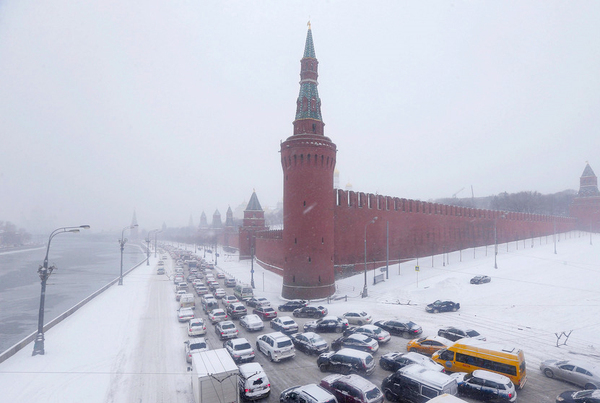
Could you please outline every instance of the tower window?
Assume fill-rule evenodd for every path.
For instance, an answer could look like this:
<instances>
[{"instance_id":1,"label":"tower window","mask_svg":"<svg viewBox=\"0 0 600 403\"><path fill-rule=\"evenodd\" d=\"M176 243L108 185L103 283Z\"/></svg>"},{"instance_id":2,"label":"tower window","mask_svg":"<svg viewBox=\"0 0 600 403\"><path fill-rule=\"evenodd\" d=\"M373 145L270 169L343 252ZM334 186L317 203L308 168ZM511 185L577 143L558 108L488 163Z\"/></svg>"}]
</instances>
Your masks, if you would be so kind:
<instances>
[{"instance_id":1,"label":"tower window","mask_svg":"<svg viewBox=\"0 0 600 403\"><path fill-rule=\"evenodd\" d=\"M304 201L303 204L303 206L306 206L306 201Z\"/></svg>"},{"instance_id":2,"label":"tower window","mask_svg":"<svg viewBox=\"0 0 600 403\"><path fill-rule=\"evenodd\" d=\"M309 255L308 260L308 262L311 262L311 258Z\"/></svg>"},{"instance_id":3,"label":"tower window","mask_svg":"<svg viewBox=\"0 0 600 403\"><path fill-rule=\"evenodd\" d=\"M295 238L294 241L295 244L297 244L297 238Z\"/></svg>"},{"instance_id":4,"label":"tower window","mask_svg":"<svg viewBox=\"0 0 600 403\"><path fill-rule=\"evenodd\" d=\"M322 237L322 244L324 244L324 237Z\"/></svg>"},{"instance_id":5,"label":"tower window","mask_svg":"<svg viewBox=\"0 0 600 403\"><path fill-rule=\"evenodd\" d=\"M312 127L313 133L316 133L316 124L314 123L313 122Z\"/></svg>"}]
</instances>

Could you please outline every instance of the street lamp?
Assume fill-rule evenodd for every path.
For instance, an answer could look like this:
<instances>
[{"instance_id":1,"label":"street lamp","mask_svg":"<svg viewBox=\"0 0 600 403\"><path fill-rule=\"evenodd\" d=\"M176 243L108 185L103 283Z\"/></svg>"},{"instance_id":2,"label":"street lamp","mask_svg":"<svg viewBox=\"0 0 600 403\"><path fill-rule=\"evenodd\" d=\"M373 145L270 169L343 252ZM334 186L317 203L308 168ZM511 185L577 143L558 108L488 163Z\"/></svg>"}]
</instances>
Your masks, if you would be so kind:
<instances>
[{"instance_id":1,"label":"street lamp","mask_svg":"<svg viewBox=\"0 0 600 403\"><path fill-rule=\"evenodd\" d=\"M379 217L374 217L371 221L366 224L364 230L364 286L362 296L362 298L366 298L368 296L367 283L367 242L366 233L367 227L369 224L373 224L377 219Z\"/></svg>"},{"instance_id":2,"label":"street lamp","mask_svg":"<svg viewBox=\"0 0 600 403\"><path fill-rule=\"evenodd\" d=\"M89 229L90 225L82 225L77 227L64 227L56 229L49 236L45 258L43 264L39 267L38 271L41 281L41 292L38 325L38 333L35 340L32 356L45 354L44 347L44 332L43 325L46 282L49 277L56 268L55 266L48 267L48 260L49 250L52 238L58 234L68 232L76 233L80 231L80 229Z\"/></svg>"},{"instance_id":3,"label":"street lamp","mask_svg":"<svg viewBox=\"0 0 600 403\"><path fill-rule=\"evenodd\" d=\"M145 241L146 241L147 245L147 266L149 266L150 249L150 245L151 241L150 235L152 232L159 231L159 229L156 229L148 231L148 235Z\"/></svg>"},{"instance_id":4,"label":"street lamp","mask_svg":"<svg viewBox=\"0 0 600 403\"><path fill-rule=\"evenodd\" d=\"M497 269L497 260L498 248L497 229L497 221L498 217L496 217L494 221L494 233L495 245L494 264L494 268ZM502 214L501 216L500 214L500 218L505 218L506 216L506 214Z\"/></svg>"},{"instance_id":5,"label":"street lamp","mask_svg":"<svg viewBox=\"0 0 600 403\"><path fill-rule=\"evenodd\" d=\"M155 235L154 245L155 259L157 256L157 234L162 232L162 230L157 230L154 235Z\"/></svg>"},{"instance_id":6,"label":"street lamp","mask_svg":"<svg viewBox=\"0 0 600 403\"><path fill-rule=\"evenodd\" d=\"M124 245L126 244L127 240L124 236L124 232L128 229L132 229L138 227L138 224L133 224L135 225L128 226L124 228L123 227L121 239L118 241L120 244L121 259L120 262L120 275L118 285L123 285L123 259Z\"/></svg>"}]
</instances>

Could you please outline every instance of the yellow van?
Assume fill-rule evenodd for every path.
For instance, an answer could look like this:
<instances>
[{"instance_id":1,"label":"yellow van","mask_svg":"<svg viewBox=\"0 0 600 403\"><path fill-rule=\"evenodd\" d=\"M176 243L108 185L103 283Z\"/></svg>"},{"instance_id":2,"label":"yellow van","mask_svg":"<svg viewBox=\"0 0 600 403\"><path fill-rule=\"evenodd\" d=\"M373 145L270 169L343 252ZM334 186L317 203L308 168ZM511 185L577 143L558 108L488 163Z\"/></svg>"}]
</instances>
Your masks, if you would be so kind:
<instances>
[{"instance_id":1,"label":"yellow van","mask_svg":"<svg viewBox=\"0 0 600 403\"><path fill-rule=\"evenodd\" d=\"M474 339L464 338L458 340L447 348L438 351L433 354L432 359L443 366L447 371L472 373L474 370L483 369L503 375L507 377L519 388L523 388L527 380L526 373L526 365L523 351L513 347L506 347L480 340Z\"/></svg>"}]
</instances>

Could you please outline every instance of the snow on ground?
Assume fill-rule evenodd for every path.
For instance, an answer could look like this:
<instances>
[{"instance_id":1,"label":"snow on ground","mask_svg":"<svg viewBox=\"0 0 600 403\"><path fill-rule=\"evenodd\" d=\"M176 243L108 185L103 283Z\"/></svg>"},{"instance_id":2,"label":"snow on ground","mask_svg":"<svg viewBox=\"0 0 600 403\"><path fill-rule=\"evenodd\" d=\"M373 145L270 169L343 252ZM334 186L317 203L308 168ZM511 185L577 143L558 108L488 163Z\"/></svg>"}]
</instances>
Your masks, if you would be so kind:
<instances>
[{"instance_id":1,"label":"snow on ground","mask_svg":"<svg viewBox=\"0 0 600 403\"><path fill-rule=\"evenodd\" d=\"M348 298L333 301L327 306L331 314L339 315L353 309L367 310L376 319L407 317L423 327L425 335L433 334L443 325L463 325L476 329L494 341L523 348L530 369L535 370L543 359L580 355L591 361L600 362L600 288L600 239L590 246L589 235L574 232L559 240L556 255L551 237L523 243L499 246L498 269L494 269L493 247L477 249L473 258L473 249L449 254L449 264L443 266L442 257L427 258L419 259L420 272L414 271L415 261L391 266L389 280L372 286L373 272L368 273L369 298L359 297L364 283L363 273L337 282L338 294ZM187 401L191 400L191 390L183 357L183 328L174 320L176 307L170 279L157 280L155 269L156 259L151 259L150 266L143 265L124 278L124 286L113 286L61 323L46 333L46 355L32 357L33 343L0 365L0 400L10 402L80 402ZM280 303L281 277L254 264L255 292L276 304ZM239 262L235 256L222 253L217 267L239 280L250 284L250 261ZM450 299L461 303L461 310L452 314L427 314L423 306L437 299ZM469 279L478 273L492 276L492 283L471 286ZM556 332L573 331L566 346L556 347Z\"/></svg>"}]
</instances>

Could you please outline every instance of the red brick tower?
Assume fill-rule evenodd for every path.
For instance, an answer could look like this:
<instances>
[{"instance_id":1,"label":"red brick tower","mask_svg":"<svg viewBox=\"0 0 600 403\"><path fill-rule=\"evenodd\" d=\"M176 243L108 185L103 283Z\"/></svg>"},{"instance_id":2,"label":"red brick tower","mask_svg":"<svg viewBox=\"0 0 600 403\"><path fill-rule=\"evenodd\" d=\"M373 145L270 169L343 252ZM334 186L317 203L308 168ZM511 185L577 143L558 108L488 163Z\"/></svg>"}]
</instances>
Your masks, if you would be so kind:
<instances>
[{"instance_id":1,"label":"red brick tower","mask_svg":"<svg viewBox=\"0 0 600 403\"><path fill-rule=\"evenodd\" d=\"M311 29L309 24L303 57L301 61L301 73L300 90L297 105L293 135L281 144L281 160L284 177L283 243L284 247L283 297L308 299L327 297L335 292L333 260L334 254L334 203L333 176L336 159L336 146L329 138L324 136L324 125L321 114L321 102L317 91L318 63L315 54Z\"/></svg>"},{"instance_id":2,"label":"red brick tower","mask_svg":"<svg viewBox=\"0 0 600 403\"><path fill-rule=\"evenodd\" d=\"M596 232L600 226L600 192L598 188L598 184L597 177L588 163L586 166L580 178L580 189L576 198L572 202L570 206L570 216L578 219L577 225L579 229Z\"/></svg>"},{"instance_id":3,"label":"red brick tower","mask_svg":"<svg viewBox=\"0 0 600 403\"><path fill-rule=\"evenodd\" d=\"M239 229L239 260L250 259L253 253L251 248L255 248L255 240L256 232L264 231L268 229L265 224L264 211L262 207L254 190L247 207L244 211L243 225Z\"/></svg>"}]
</instances>

